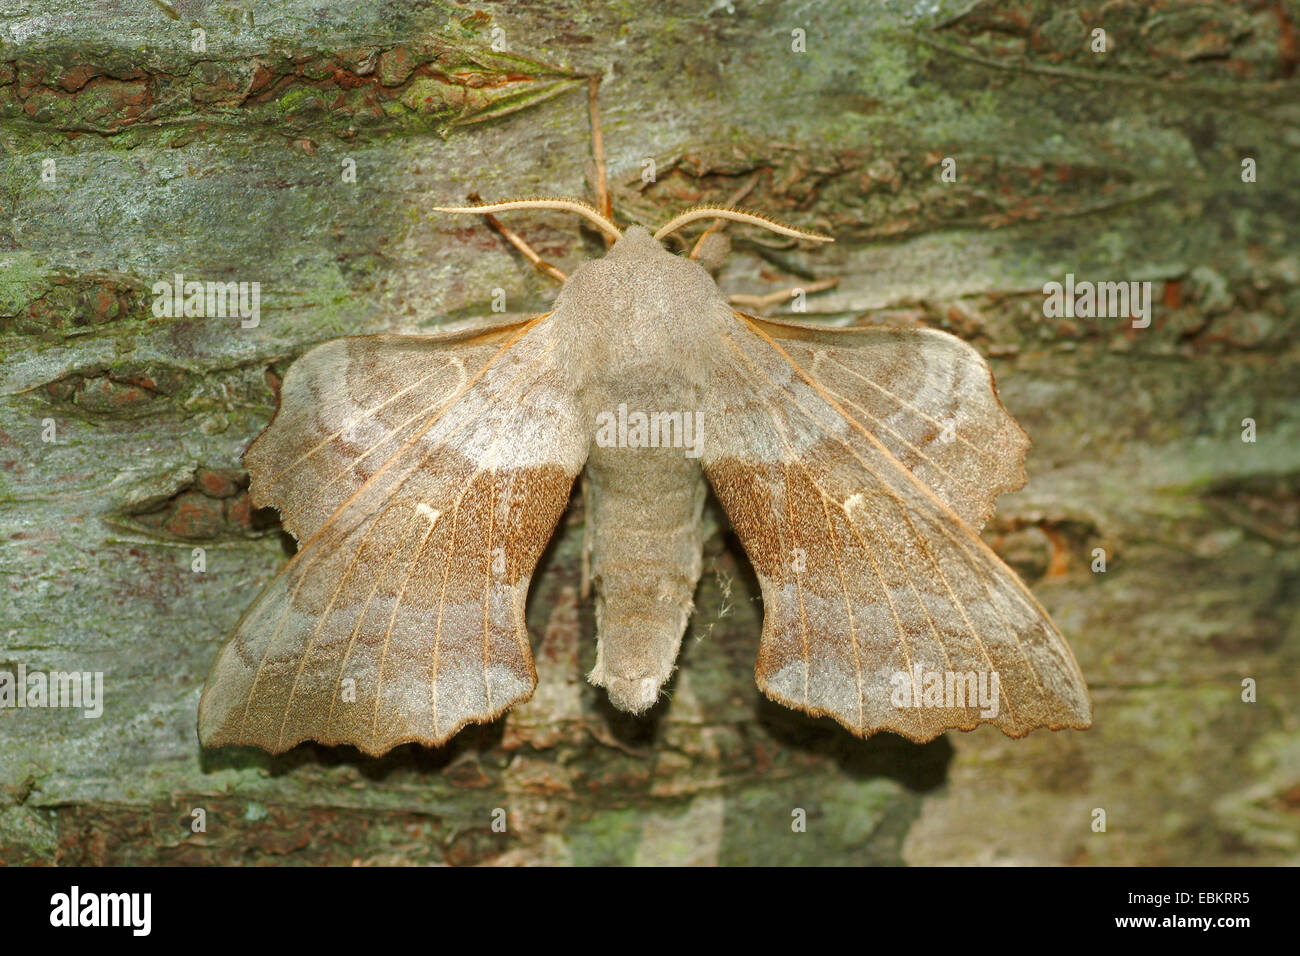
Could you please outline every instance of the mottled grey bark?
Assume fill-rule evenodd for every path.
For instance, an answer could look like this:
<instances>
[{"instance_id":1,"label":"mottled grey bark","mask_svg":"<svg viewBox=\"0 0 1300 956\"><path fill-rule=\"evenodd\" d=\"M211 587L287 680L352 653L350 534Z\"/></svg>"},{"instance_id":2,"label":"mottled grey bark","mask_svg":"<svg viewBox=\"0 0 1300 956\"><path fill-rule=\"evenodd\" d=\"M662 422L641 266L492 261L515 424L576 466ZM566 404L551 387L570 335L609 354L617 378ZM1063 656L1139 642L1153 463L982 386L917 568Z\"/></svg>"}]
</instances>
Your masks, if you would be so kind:
<instances>
[{"instance_id":1,"label":"mottled grey bark","mask_svg":"<svg viewBox=\"0 0 1300 956\"><path fill-rule=\"evenodd\" d=\"M106 708L97 721L66 710L0 710L0 860L7 862L842 862L1231 863L1300 861L1300 738L1297 734L1300 463L1297 357L1300 106L1295 3L880 3L466 4L322 2L121 4L52 1L0 13L0 353L0 669L104 671ZM992 356L1003 399L1034 437L1027 488L1003 499L988 540L1023 573L1073 645L1096 699L1093 730L1007 740L989 727L917 747L887 734L867 741L763 701L751 679L762 609L746 559L715 508L696 613L670 699L643 722L620 716L583 679L594 655L591 607L578 598L582 506L575 502L536 578L528 613L542 682L533 702L435 752L408 746L381 760L307 746L275 760L256 752L200 752L193 727L200 684L222 638L287 554L273 517L250 512L238 455L273 413L276 377L309 345L345 333L434 328L485 313L499 287L513 313L543 310L554 289L479 222L430 214L430 206L468 195L581 194L590 141L581 75L599 72L615 204L630 219L657 222L696 200L720 202L756 174L748 205L839 238L816 254L770 247L744 229L722 281L729 291L763 292L815 277L838 277L835 291L808 298L809 311L835 324L893 321L949 328ZM1042 286L1069 273L1086 280L1150 280L1156 300L1149 329L1118 319L1045 318ZM153 316L151 286L173 276L261 283L261 321ZM530 212L510 222L566 271L603 248L567 218ZM1257 681L1258 702L1242 702L1242 679ZM807 810L807 833L791 832L794 809ZM507 811L507 833L492 831L493 809ZM207 809L206 833L190 828L196 807Z\"/></svg>"}]
</instances>

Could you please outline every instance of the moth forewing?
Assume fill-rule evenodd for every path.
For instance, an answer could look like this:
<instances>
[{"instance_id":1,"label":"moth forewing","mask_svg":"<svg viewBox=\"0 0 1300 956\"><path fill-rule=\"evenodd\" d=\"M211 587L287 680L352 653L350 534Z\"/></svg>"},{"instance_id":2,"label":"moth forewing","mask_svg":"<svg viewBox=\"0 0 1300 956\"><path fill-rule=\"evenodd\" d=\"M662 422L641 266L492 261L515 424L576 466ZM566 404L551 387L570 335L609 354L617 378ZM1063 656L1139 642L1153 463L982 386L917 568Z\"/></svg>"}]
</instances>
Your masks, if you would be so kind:
<instances>
[{"instance_id":1,"label":"moth forewing","mask_svg":"<svg viewBox=\"0 0 1300 956\"><path fill-rule=\"evenodd\" d=\"M708 409L717 424L705 449L704 469L758 572L764 600L764 626L756 672L759 685L772 699L815 715L828 714L861 736L886 728L921 742L951 728L968 729L989 721L1015 737L1038 727L1088 727L1092 708L1078 664L1054 625L1014 573L992 553L957 509L981 522L1001 484L1018 481L1019 464L994 463L971 439L1000 435L1015 448L1024 446L992 392L991 380L971 369L957 378L977 393L952 401L946 391L925 386L935 358L901 363L899 349L952 351L956 346L930 334L861 336L858 354L820 363L853 374L822 382L811 373L823 352L802 352L796 344L818 340L797 330L785 336L776 326L739 315L719 345ZM985 485L952 479L945 499L899 460L906 453L916 471L972 468ZM940 454L933 428L944 414L954 415L966 442Z\"/></svg>"},{"instance_id":2,"label":"moth forewing","mask_svg":"<svg viewBox=\"0 0 1300 956\"><path fill-rule=\"evenodd\" d=\"M485 368L506 345L523 334L528 322L514 322L440 335L366 335L333 340L314 347L291 365L280 388L280 403L270 425L250 444L242 459L250 474L250 493L255 506L278 508L284 527L303 543L428 421L431 412L456 399L475 373Z\"/></svg>"},{"instance_id":3,"label":"moth forewing","mask_svg":"<svg viewBox=\"0 0 1300 956\"><path fill-rule=\"evenodd\" d=\"M425 342L424 363L407 361L419 344L392 336L352 342L337 354L369 353L372 360L361 365L324 360L331 352L311 353L290 396L347 394L349 402L320 400L315 428L307 426L301 409L269 426L264 447L281 451L253 457L254 482L267 481L267 496L292 515L297 493L310 503L306 527L318 522L298 552L246 613L216 659L200 704L199 734L205 744L252 744L278 753L308 738L329 744L349 743L375 755L407 741L439 745L468 722L489 720L531 695L536 679L523 614L529 579L585 460L587 441L574 388L550 324L539 317L485 343L479 336ZM392 395L414 396L398 411ZM433 372L451 366L454 376Z\"/></svg>"},{"instance_id":4,"label":"moth forewing","mask_svg":"<svg viewBox=\"0 0 1300 956\"><path fill-rule=\"evenodd\" d=\"M976 531L984 527L999 495L1022 488L1026 479L1023 462L1030 445L1029 437L1000 402L989 366L975 348L953 335L936 330L879 326L839 329L737 314L742 322L771 346L793 373L802 375L854 430L868 431L903 465Z\"/></svg>"}]
</instances>

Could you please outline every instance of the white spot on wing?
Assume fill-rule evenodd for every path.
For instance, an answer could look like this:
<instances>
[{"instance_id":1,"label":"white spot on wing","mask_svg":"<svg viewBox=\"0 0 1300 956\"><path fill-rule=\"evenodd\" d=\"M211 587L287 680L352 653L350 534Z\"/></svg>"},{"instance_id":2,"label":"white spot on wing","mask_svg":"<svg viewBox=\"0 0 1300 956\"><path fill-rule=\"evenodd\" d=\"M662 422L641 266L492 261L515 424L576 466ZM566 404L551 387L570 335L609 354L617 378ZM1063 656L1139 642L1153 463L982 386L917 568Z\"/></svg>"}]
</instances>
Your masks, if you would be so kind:
<instances>
[{"instance_id":1,"label":"white spot on wing","mask_svg":"<svg viewBox=\"0 0 1300 956\"><path fill-rule=\"evenodd\" d=\"M866 499L862 492L852 494L849 498L845 500L843 507L846 514L850 519L854 519L854 511L861 508L865 505Z\"/></svg>"}]
</instances>

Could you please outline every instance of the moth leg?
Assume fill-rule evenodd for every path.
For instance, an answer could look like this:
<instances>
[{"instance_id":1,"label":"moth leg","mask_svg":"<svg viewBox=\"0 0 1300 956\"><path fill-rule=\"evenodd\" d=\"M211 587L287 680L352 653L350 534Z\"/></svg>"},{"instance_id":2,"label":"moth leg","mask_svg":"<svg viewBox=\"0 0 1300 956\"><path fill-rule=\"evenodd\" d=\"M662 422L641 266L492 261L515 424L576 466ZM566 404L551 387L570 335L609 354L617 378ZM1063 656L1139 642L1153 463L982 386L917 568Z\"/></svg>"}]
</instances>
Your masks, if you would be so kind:
<instances>
[{"instance_id":1,"label":"moth leg","mask_svg":"<svg viewBox=\"0 0 1300 956\"><path fill-rule=\"evenodd\" d=\"M714 257L709 255L709 247L711 243L717 243L722 248L729 252L729 243L721 243L717 241L726 239L719 234L725 229L725 220L718 219L713 221L710 225L698 238L692 247L689 258L694 259L700 259L703 253L705 261L711 261Z\"/></svg>"},{"instance_id":2,"label":"moth leg","mask_svg":"<svg viewBox=\"0 0 1300 956\"><path fill-rule=\"evenodd\" d=\"M592 134L592 148L594 168L594 178L593 189L595 196L597 209L608 219L612 219L612 204L608 190L602 130L600 124L598 100L598 89L601 78L597 75L591 75L589 79L589 105ZM613 245L612 237L604 235L607 248Z\"/></svg>"},{"instance_id":3,"label":"moth leg","mask_svg":"<svg viewBox=\"0 0 1300 956\"><path fill-rule=\"evenodd\" d=\"M567 277L565 273L542 258L523 238L503 224L494 216L490 214L485 214L485 218L491 226L495 229L523 255L538 270L561 282L565 281Z\"/></svg>"},{"instance_id":4,"label":"moth leg","mask_svg":"<svg viewBox=\"0 0 1300 956\"><path fill-rule=\"evenodd\" d=\"M838 279L831 278L803 285L780 290L764 295L733 294L728 297L729 302L734 305L757 309L761 312L766 310L770 306L779 304L801 293L807 294L823 291L835 287L838 283Z\"/></svg>"}]
</instances>

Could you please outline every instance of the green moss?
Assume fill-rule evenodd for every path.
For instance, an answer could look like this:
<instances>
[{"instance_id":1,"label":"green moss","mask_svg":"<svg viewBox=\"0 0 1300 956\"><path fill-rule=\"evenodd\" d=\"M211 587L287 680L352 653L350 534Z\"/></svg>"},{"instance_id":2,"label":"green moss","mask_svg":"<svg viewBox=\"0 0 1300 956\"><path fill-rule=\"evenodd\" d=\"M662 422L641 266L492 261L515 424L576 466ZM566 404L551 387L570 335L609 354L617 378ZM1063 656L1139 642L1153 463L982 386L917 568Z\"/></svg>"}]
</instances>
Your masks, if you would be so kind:
<instances>
[{"instance_id":1,"label":"green moss","mask_svg":"<svg viewBox=\"0 0 1300 956\"><path fill-rule=\"evenodd\" d=\"M47 293L52 286L48 279L48 273L41 267L41 258L31 253L10 252L0 254L0 316L14 316L25 309L29 303Z\"/></svg>"}]
</instances>

